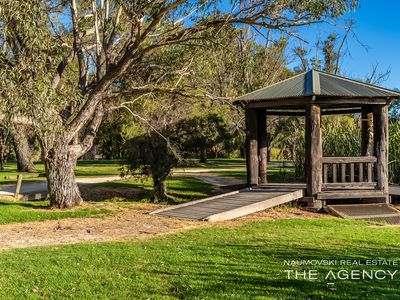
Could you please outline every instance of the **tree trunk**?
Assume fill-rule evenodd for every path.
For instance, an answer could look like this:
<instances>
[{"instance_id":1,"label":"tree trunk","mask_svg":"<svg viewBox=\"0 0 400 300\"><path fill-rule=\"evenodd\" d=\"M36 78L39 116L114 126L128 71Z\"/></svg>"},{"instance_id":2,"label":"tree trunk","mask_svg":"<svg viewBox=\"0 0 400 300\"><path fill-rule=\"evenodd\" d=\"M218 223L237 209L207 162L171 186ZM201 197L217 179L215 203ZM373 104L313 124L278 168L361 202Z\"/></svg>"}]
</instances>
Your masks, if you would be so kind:
<instances>
[{"instance_id":1,"label":"tree trunk","mask_svg":"<svg viewBox=\"0 0 400 300\"><path fill-rule=\"evenodd\" d=\"M0 170L4 170L5 156L5 149L6 145L2 144L0 146Z\"/></svg>"},{"instance_id":2,"label":"tree trunk","mask_svg":"<svg viewBox=\"0 0 400 300\"><path fill-rule=\"evenodd\" d=\"M240 156L240 158L246 158L246 153L245 146L241 145L239 148Z\"/></svg>"},{"instance_id":3,"label":"tree trunk","mask_svg":"<svg viewBox=\"0 0 400 300\"><path fill-rule=\"evenodd\" d=\"M68 208L79 205L83 202L79 189L76 183L74 171L77 161L77 157L73 152L69 150L69 146L66 144L61 144L47 151L45 158L45 165L47 177L48 189L48 195L52 206L59 208Z\"/></svg>"},{"instance_id":4,"label":"tree trunk","mask_svg":"<svg viewBox=\"0 0 400 300\"><path fill-rule=\"evenodd\" d=\"M200 162L203 163L207 163L208 161L207 156L207 152L206 148L201 148L200 151Z\"/></svg>"},{"instance_id":5,"label":"tree trunk","mask_svg":"<svg viewBox=\"0 0 400 300\"><path fill-rule=\"evenodd\" d=\"M35 167L33 163L32 152L31 148L29 144L28 137L24 126L17 126L13 132L14 144L17 162L17 167L19 172L34 172L36 171Z\"/></svg>"},{"instance_id":6,"label":"tree trunk","mask_svg":"<svg viewBox=\"0 0 400 300\"><path fill-rule=\"evenodd\" d=\"M166 179L163 179L155 178L153 177L154 198L154 200L155 203L162 202L169 202L171 199L168 197L167 192L166 183Z\"/></svg>"}]
</instances>

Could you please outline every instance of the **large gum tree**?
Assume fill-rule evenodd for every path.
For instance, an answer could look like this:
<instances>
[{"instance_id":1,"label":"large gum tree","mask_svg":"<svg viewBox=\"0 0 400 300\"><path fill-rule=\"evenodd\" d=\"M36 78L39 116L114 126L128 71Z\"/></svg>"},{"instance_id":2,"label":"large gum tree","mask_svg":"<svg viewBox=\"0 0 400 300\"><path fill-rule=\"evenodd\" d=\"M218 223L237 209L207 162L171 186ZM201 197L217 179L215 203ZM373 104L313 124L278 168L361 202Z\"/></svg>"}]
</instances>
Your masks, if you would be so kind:
<instances>
[{"instance_id":1,"label":"large gum tree","mask_svg":"<svg viewBox=\"0 0 400 300\"><path fill-rule=\"evenodd\" d=\"M52 1L30 0L4 0L0 5L0 93L2 117L16 124L28 127L37 135L42 148L47 177L49 197L52 205L61 208L71 207L82 203L82 199L74 178L74 170L77 160L90 149L103 118L104 112L114 99L109 94L122 91L124 85L119 82L129 68L135 70L146 69L146 59L164 47L183 45L199 45L205 35L208 39L218 39L218 34L209 35L210 30L232 24L244 24L260 31L267 29L289 33L301 26L340 16L349 9L358 4L353 0L266 1L230 1L142 0L56 0ZM130 86L129 91L148 93L153 88L160 92L160 85L147 86Z\"/></svg>"}]
</instances>

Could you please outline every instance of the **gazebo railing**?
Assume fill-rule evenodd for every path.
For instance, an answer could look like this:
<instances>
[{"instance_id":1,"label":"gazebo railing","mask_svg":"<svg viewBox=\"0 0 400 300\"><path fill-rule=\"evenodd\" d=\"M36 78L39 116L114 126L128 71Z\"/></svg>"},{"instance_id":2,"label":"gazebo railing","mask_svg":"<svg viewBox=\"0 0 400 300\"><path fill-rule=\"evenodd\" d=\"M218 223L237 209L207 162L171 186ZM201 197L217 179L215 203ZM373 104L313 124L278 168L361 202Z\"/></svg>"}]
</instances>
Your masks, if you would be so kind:
<instances>
[{"instance_id":1,"label":"gazebo railing","mask_svg":"<svg viewBox=\"0 0 400 300\"><path fill-rule=\"evenodd\" d=\"M366 189L375 189L377 183L374 178L374 169L377 158L373 156L363 156L359 157L322 157L323 177L322 189L336 188L355 189L359 188Z\"/></svg>"}]
</instances>

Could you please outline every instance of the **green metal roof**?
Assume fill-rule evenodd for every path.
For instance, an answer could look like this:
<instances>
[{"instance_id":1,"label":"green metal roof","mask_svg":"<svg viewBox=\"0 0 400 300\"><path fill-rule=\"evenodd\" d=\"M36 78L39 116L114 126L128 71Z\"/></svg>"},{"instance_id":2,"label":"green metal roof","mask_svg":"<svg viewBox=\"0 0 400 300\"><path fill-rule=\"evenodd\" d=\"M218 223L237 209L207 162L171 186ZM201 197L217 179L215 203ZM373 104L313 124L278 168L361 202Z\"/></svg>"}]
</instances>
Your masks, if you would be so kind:
<instances>
[{"instance_id":1,"label":"green metal roof","mask_svg":"<svg viewBox=\"0 0 400 300\"><path fill-rule=\"evenodd\" d=\"M280 99L297 98L311 96L328 96L340 98L340 97L375 98L400 98L400 93L395 91L368 84L336 75L316 70L310 70L277 83L236 98L235 102L246 102L259 101L273 99Z\"/></svg>"}]
</instances>

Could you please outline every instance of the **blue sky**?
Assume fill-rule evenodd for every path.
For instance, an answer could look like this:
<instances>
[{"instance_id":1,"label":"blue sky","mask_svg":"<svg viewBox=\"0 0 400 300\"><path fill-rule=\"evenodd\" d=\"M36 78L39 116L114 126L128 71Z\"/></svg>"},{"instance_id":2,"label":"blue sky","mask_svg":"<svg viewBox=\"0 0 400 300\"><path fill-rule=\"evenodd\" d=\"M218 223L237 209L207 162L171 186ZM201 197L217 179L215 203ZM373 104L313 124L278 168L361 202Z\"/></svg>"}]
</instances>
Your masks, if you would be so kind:
<instances>
[{"instance_id":1,"label":"blue sky","mask_svg":"<svg viewBox=\"0 0 400 300\"><path fill-rule=\"evenodd\" d=\"M347 47L351 55L347 55L342 60L341 71L344 75L355 78L364 78L369 73L371 73L372 65L378 63L380 71L385 71L390 67L391 73L387 81L383 82L382 86L389 88L400 88L400 24L399 20L400 6L400 1L390 0L377 1L369 0L361 0L361 7L356 11L343 17L349 19L351 16L357 22L354 28L357 38L350 36L347 43ZM333 31L337 31L339 35L343 36L345 30L325 25L323 26L315 26L302 30L301 34L310 44L305 47L311 48L320 35L322 37ZM367 51L360 43L360 42L368 47ZM293 41L295 44L300 42Z\"/></svg>"}]
</instances>

